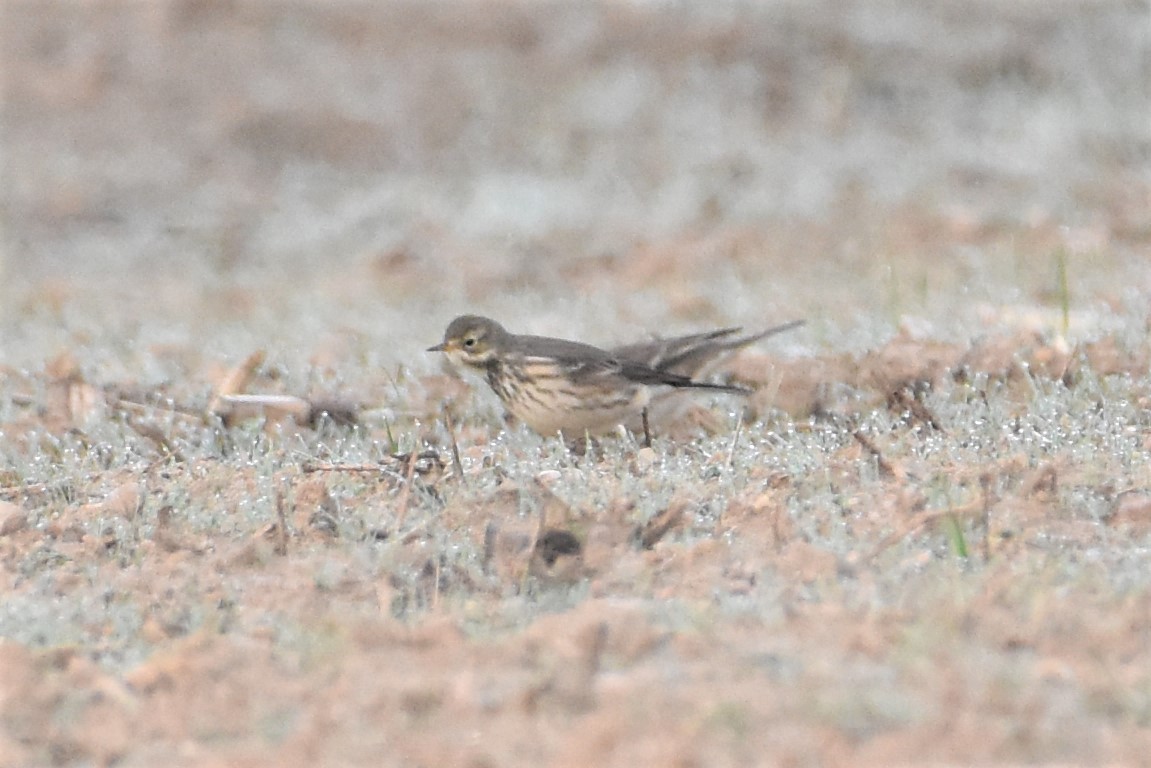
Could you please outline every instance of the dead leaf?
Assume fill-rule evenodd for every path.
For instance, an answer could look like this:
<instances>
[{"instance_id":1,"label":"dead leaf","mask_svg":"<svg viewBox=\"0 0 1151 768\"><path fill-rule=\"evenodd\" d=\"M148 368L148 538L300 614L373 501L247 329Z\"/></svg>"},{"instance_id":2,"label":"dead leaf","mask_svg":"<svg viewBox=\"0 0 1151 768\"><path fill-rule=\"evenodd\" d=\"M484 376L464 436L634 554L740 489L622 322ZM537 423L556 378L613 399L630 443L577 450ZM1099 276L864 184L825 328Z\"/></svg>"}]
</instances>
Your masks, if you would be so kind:
<instances>
[{"instance_id":1,"label":"dead leaf","mask_svg":"<svg viewBox=\"0 0 1151 768\"><path fill-rule=\"evenodd\" d=\"M26 511L18 505L5 501L0 501L0 536L7 536L25 529L28 523L28 515Z\"/></svg>"},{"instance_id":2,"label":"dead leaf","mask_svg":"<svg viewBox=\"0 0 1151 768\"><path fill-rule=\"evenodd\" d=\"M1121 494L1114 506L1113 514L1108 518L1108 522L1113 525L1120 526L1146 527L1151 525L1151 494L1135 492Z\"/></svg>"},{"instance_id":3,"label":"dead leaf","mask_svg":"<svg viewBox=\"0 0 1151 768\"><path fill-rule=\"evenodd\" d=\"M212 415L219 417L229 426L250 420L263 419L269 424L278 424L289 422L299 425L307 425L311 421L312 403L302 398L290 395L260 394L235 394L233 395L219 395L214 399L211 411Z\"/></svg>"},{"instance_id":4,"label":"dead leaf","mask_svg":"<svg viewBox=\"0 0 1151 768\"><path fill-rule=\"evenodd\" d=\"M207 410L210 415L222 416L227 410L222 402L222 398L243 393L258 369L263 363L265 359L265 351L259 350L249 355L245 360L227 372L216 389L215 395L209 404Z\"/></svg>"}]
</instances>

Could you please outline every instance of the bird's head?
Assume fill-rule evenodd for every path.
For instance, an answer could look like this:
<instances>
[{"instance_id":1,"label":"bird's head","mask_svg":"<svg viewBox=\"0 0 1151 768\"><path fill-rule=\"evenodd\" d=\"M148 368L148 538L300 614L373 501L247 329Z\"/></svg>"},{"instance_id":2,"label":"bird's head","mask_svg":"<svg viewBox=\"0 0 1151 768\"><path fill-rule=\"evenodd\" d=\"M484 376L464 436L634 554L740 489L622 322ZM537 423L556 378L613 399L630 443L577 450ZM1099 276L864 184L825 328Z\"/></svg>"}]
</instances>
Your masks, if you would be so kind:
<instances>
[{"instance_id":1,"label":"bird's head","mask_svg":"<svg viewBox=\"0 0 1151 768\"><path fill-rule=\"evenodd\" d=\"M500 353L503 343L509 336L508 332L498 323L487 318L471 315L467 315L455 318L447 328L442 342L428 349L428 351L442 352L453 362L481 369Z\"/></svg>"}]
</instances>

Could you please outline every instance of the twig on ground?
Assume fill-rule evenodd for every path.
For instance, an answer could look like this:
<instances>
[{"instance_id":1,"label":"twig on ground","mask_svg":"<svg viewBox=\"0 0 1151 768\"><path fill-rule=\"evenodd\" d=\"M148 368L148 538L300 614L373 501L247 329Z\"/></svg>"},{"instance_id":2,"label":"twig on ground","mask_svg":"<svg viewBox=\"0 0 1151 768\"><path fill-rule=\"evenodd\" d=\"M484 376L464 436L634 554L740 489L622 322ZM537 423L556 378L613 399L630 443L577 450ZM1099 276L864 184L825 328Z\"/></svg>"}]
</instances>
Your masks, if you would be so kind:
<instances>
[{"instance_id":1,"label":"twig on ground","mask_svg":"<svg viewBox=\"0 0 1151 768\"><path fill-rule=\"evenodd\" d=\"M286 555L288 550L288 537L286 515L286 504L284 491L281 489L277 491L276 505L277 521L275 531L275 539L274 550L275 554L282 556Z\"/></svg>"},{"instance_id":2,"label":"twig on ground","mask_svg":"<svg viewBox=\"0 0 1151 768\"><path fill-rule=\"evenodd\" d=\"M916 420L929 426L936 431L945 432L943 428L932 412L920 398L917 390L909 384L903 384L889 394L889 402L904 409Z\"/></svg>"},{"instance_id":3,"label":"twig on ground","mask_svg":"<svg viewBox=\"0 0 1151 768\"><path fill-rule=\"evenodd\" d=\"M887 536L867 555L862 559L866 562L873 560L888 549L928 524L939 519L951 517L957 520L981 510L981 502L974 502L958 507L949 507L945 509L925 511L915 515L899 530Z\"/></svg>"},{"instance_id":4,"label":"twig on ground","mask_svg":"<svg viewBox=\"0 0 1151 768\"><path fill-rule=\"evenodd\" d=\"M399 502L396 519L394 524L397 532L401 529L406 516L409 504L412 486L418 454L418 447L413 447L412 451L408 459L408 463L407 472L404 485Z\"/></svg>"},{"instance_id":5,"label":"twig on ground","mask_svg":"<svg viewBox=\"0 0 1151 768\"><path fill-rule=\"evenodd\" d=\"M733 469L735 469L735 454L739 439L742 433L744 424L743 414L741 410L738 418L731 442L729 446L727 464Z\"/></svg>"},{"instance_id":6,"label":"twig on ground","mask_svg":"<svg viewBox=\"0 0 1151 768\"><path fill-rule=\"evenodd\" d=\"M125 413L124 423L134 431L143 437L156 444L164 454L173 458L180 462L185 462L186 458L183 454L156 425L144 423L129 413Z\"/></svg>"},{"instance_id":7,"label":"twig on ground","mask_svg":"<svg viewBox=\"0 0 1151 768\"><path fill-rule=\"evenodd\" d=\"M451 448L453 464L453 470L459 478L462 483L465 479L455 430L449 407L445 406L443 410L445 425L448 431L451 444Z\"/></svg>"},{"instance_id":8,"label":"twig on ground","mask_svg":"<svg viewBox=\"0 0 1151 768\"><path fill-rule=\"evenodd\" d=\"M902 479L905 477L905 473L897 468L885 458L883 454L870 438L864 435L862 431L857 429L853 432L853 436L856 441L875 458L881 475L888 477Z\"/></svg>"}]
</instances>

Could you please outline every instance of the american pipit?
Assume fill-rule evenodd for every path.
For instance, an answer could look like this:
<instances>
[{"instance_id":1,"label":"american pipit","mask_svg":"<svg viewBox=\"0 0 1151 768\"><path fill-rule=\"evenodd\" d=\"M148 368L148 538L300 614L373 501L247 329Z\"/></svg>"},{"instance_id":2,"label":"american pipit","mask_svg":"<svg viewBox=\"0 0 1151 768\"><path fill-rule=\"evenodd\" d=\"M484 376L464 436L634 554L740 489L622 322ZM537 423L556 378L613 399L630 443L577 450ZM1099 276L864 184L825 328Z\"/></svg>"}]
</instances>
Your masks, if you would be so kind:
<instances>
[{"instance_id":1,"label":"american pipit","mask_svg":"<svg viewBox=\"0 0 1151 768\"><path fill-rule=\"evenodd\" d=\"M702 352L701 343L712 342L715 355L727 352L736 329L634 345L612 352L586 344L555 338L512 334L494 320L467 314L452 321L446 330L443 342L428 349L445 353L452 362L483 372L487 381L509 412L543 435L561 433L573 438L608 432L641 418L646 423L646 408L660 391L696 389L744 395L750 392L741 387L703 382L672 369L711 358ZM748 337L746 344L758 337Z\"/></svg>"}]
</instances>

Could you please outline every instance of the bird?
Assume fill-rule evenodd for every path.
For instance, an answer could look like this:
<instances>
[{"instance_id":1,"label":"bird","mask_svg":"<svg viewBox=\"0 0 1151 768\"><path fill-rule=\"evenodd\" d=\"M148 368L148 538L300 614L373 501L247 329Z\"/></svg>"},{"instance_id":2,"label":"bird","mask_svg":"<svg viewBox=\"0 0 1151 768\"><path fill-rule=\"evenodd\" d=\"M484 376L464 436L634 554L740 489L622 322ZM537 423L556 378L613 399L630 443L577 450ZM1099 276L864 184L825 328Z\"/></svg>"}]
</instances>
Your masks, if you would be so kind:
<instances>
[{"instance_id":1,"label":"bird","mask_svg":"<svg viewBox=\"0 0 1151 768\"><path fill-rule=\"evenodd\" d=\"M452 363L481 372L508 412L541 435L560 434L573 439L608 433L640 420L648 446L652 442L646 411L654 395L677 390L704 390L739 395L748 395L751 391L738 386L701 381L679 370L702 370L712 359L740 346L791 326L784 326L742 339L730 338L739 330L734 328L664 340L655 340L608 350L576 341L511 333L495 320L475 315L463 315L450 321L442 341L427 350L444 353Z\"/></svg>"}]
</instances>

